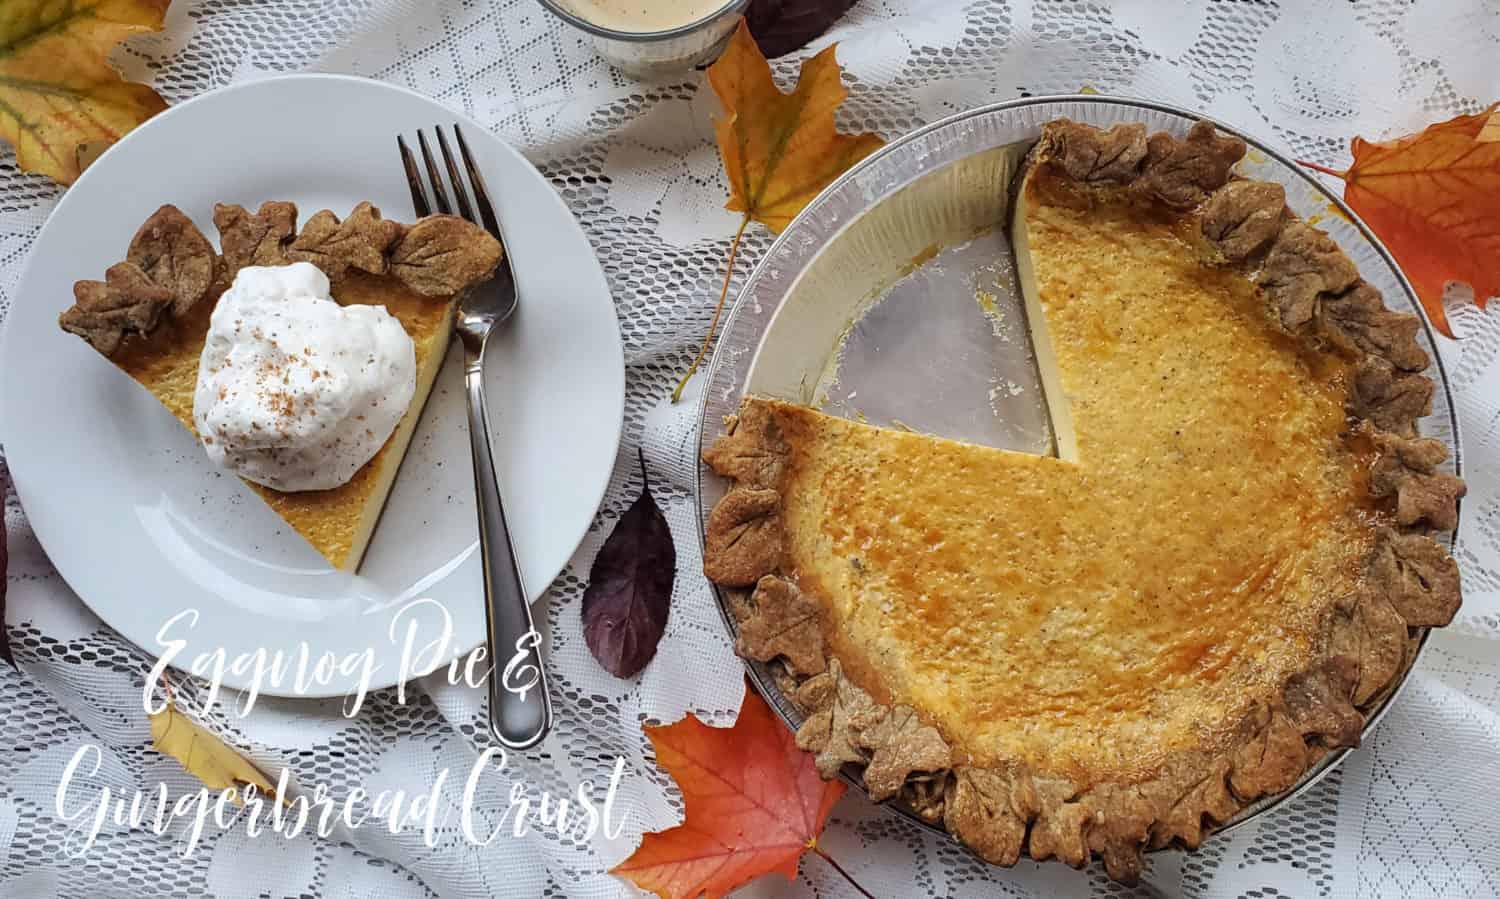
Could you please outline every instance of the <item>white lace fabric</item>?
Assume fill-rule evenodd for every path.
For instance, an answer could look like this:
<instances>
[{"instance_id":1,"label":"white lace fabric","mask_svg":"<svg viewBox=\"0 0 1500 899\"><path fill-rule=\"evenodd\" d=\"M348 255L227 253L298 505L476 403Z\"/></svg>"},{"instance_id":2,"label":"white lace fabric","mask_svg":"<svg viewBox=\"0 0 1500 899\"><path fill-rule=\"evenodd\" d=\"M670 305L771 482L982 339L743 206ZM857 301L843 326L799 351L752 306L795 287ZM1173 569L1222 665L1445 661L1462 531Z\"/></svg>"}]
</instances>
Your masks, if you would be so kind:
<instances>
[{"instance_id":1,"label":"white lace fabric","mask_svg":"<svg viewBox=\"0 0 1500 899\"><path fill-rule=\"evenodd\" d=\"M696 404L665 401L707 327L734 224L709 122L717 105L697 74L659 83L634 82L605 66L586 41L529 0L175 0L164 34L135 39L115 56L120 67L175 102L241 79L308 70L354 73L406 85L469 113L528 154L581 220L610 280L627 352L626 431L614 478L594 528L537 608L554 683L557 729L539 750L512 759L479 804L488 828L507 810L505 777L559 796L583 779L606 784L616 756L627 765L616 810L624 831L579 845L539 832L477 848L448 825L436 846L368 824L331 840L211 832L193 856L182 858L185 835L110 826L81 860L64 855L79 837L52 810L62 767L80 744L100 745L105 759L88 783L126 793L164 781L179 793L197 787L175 762L151 751L139 695L150 661L101 624L53 571L12 496L8 498L10 631L24 674L0 671L0 897L313 897L375 899L634 895L606 870L631 852L642 833L678 823L682 799L654 762L639 724L695 713L718 725L731 722L744 682L701 570L692 494ZM1491 0L1328 2L1297 10L1250 2L992 2L985 0L865 0L811 52L836 39L851 93L839 120L846 130L874 130L888 137L986 101L1091 88L1194 107L1305 158L1338 168L1347 163L1347 139L1399 134L1500 99L1500 8ZM878 897L964 896L1415 897L1500 895L1500 434L1500 303L1487 313L1455 303L1450 317L1462 340L1442 346L1461 416L1468 488L1458 549L1467 597L1457 622L1435 636L1408 689L1365 746L1305 796L1196 852L1152 855L1145 884L1131 890L1053 863L997 870L851 793L836 806L822 845ZM384 690L352 721L332 702L263 699L248 719L218 713L211 724L272 771L288 766L302 785L425 792L440 769L454 772L439 801L456 811L464 775L486 743L481 693L429 678L400 701ZM655 660L636 681L618 681L594 664L581 638L578 603L598 545L640 488L633 450L642 445L678 546L679 573L668 630ZM0 305L63 300L15 295L33 237L62 192L43 178L18 172L9 153L0 158ZM827 864L808 858L795 886L772 876L744 895L854 896ZM752 227L737 272L738 283L770 243L767 232ZM786 85L803 52L773 66Z\"/></svg>"}]
</instances>

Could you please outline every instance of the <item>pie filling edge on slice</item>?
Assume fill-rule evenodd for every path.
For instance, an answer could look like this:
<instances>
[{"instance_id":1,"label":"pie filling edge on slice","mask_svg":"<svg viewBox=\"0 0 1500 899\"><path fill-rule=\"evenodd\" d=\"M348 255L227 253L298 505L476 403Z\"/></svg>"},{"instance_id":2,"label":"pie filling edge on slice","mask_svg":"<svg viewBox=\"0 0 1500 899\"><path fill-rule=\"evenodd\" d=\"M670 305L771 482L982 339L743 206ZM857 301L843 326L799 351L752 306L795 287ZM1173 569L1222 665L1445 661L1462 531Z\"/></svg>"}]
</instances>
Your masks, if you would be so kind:
<instances>
[{"instance_id":1,"label":"pie filling edge on slice","mask_svg":"<svg viewBox=\"0 0 1500 899\"><path fill-rule=\"evenodd\" d=\"M163 205L143 223L129 244L125 260L108 268L103 281L81 280L74 285L75 303L58 318L61 328L78 335L152 393L191 433L198 365L213 308L241 268L309 262L328 275L336 302L385 306L412 338L417 363L416 390L408 407L386 444L346 483L330 490L283 492L244 481L336 568L352 571L359 567L443 359L452 333L454 305L469 288L489 277L504 253L498 241L480 227L452 215L431 215L409 225L383 219L378 209L363 201L342 221L329 210L318 211L298 229L296 205L273 200L252 213L238 205L218 204L213 211L223 253L216 252L197 225L174 205Z\"/></svg>"},{"instance_id":2,"label":"pie filling edge on slice","mask_svg":"<svg viewBox=\"0 0 1500 899\"><path fill-rule=\"evenodd\" d=\"M985 860L1008 866L1024 854L1081 866L1099 855L1113 878L1128 882L1139 876L1142 850L1176 844L1194 849L1213 828L1262 796L1283 792L1330 749L1357 744L1366 715L1398 681L1413 647L1409 628L1446 625L1460 605L1458 566L1430 534L1454 529L1463 482L1439 470L1447 447L1416 435L1416 420L1429 413L1433 388L1415 317L1391 312L1332 240L1291 214L1280 185L1242 179L1232 172L1246 145L1199 122L1183 140L1130 124L1102 130L1061 119L1047 124L1023 171L1013 230L1030 313L1046 323L1027 239L1029 198L1051 187L1057 193L1043 204L1065 221L1071 208L1127 207L1152 220L1146 238L1201 250L1204 284L1254 301L1258 308L1235 319L1227 310L1181 310L1184 330L1215 320L1267 333L1264 388L1289 404L1267 416L1271 428L1284 418L1308 436L1297 462L1314 461L1325 437L1328 470L1301 472L1287 482L1330 508L1289 501L1279 531L1299 557L1243 584L1247 606L1274 614L1287 591L1337 587L1338 596L1309 595L1303 621L1262 620L1234 646L1246 704L1220 723L1205 705L1202 746L1187 744L1131 774L1101 762L1098 777L1035 752L977 752L939 705L946 669L957 692L969 658L953 651L975 627L919 589L932 583L965 583L965 559L947 560L955 581L914 581L906 594L886 575L936 570L947 532L908 525L937 513L873 502L878 465L899 466L908 481L922 464L957 471L1000 452L876 429L771 400L748 398L703 460L733 486L711 512L706 531L705 574L726 589L737 624L737 652L767 664L804 716L796 738L830 779L846 766L859 767L872 800L898 799L930 823L940 823ZM1100 431L1088 409L1072 411L1043 326L1032 331L1057 429L1059 459L1010 460L985 472L1069 465L1099 447ZM955 634L941 659L918 659L929 675L925 694L901 635L886 640L881 621L945 621ZM907 550L931 554L920 565L876 557L886 532L905 527ZM1119 327L1087 342L1106 370L1110 354L1137 337L1123 314ZM1213 671L1211 644L1191 656L1178 680L1191 696L1196 672ZM1170 629L1115 616L1124 630L1171 638ZM1193 458L1190 433L1180 445L1153 446L1153 453ZM1310 387L1287 381L1286 370L1304 359ZM1315 516L1301 530L1315 532L1303 554L1296 539L1302 512ZM1112 696L1085 696L1073 708L1107 707ZM973 715L995 714L992 705L962 695ZM860 521L860 510L877 509L893 521ZM1054 295L1049 311L1066 316L1065 295ZM1001 683L1027 684L1024 672L1007 672ZM1171 517L1172 509L1141 509L1138 514ZM1273 435L1259 450L1280 453Z\"/></svg>"}]
</instances>

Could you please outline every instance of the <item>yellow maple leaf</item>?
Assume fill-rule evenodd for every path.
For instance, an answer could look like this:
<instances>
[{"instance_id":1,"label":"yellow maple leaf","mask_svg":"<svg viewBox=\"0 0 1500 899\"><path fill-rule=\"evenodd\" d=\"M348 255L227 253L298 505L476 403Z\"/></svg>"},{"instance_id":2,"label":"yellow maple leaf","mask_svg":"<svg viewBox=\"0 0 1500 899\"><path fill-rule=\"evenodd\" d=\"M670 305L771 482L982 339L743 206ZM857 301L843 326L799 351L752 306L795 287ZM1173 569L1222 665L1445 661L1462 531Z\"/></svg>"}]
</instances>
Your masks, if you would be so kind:
<instances>
[{"instance_id":1,"label":"yellow maple leaf","mask_svg":"<svg viewBox=\"0 0 1500 899\"><path fill-rule=\"evenodd\" d=\"M263 772L216 736L179 709L174 701L168 701L160 711L149 714L153 748L178 760L187 771L212 790L226 790L232 788L238 791L251 784L256 785L261 795L275 799L275 787ZM237 791L236 802L241 801Z\"/></svg>"},{"instance_id":2,"label":"yellow maple leaf","mask_svg":"<svg viewBox=\"0 0 1500 899\"><path fill-rule=\"evenodd\" d=\"M723 54L708 70L708 79L726 113L715 122L716 139L732 191L726 209L744 214L730 249L728 266L709 332L692 364L671 395L675 403L705 357L724 306L738 250L747 225L757 220L779 234L830 182L885 144L876 134L845 135L837 132L834 114L847 96L833 44L803 63L796 88L785 94L775 85L770 66L742 19Z\"/></svg>"},{"instance_id":3,"label":"yellow maple leaf","mask_svg":"<svg viewBox=\"0 0 1500 899\"><path fill-rule=\"evenodd\" d=\"M857 162L883 145L883 140L874 134L846 135L837 132L833 116L847 95L832 45L804 62L796 89L787 95L775 85L769 64L742 21L721 58L708 69L708 77L727 114L715 122L716 136L733 193L725 208L745 214L779 233L821 190Z\"/></svg>"},{"instance_id":4,"label":"yellow maple leaf","mask_svg":"<svg viewBox=\"0 0 1500 899\"><path fill-rule=\"evenodd\" d=\"M109 65L107 56L118 43L132 34L161 30L169 0L8 0L0 4L0 137L14 146L19 167L70 185L81 172L80 147L113 142L167 105L159 95L147 86L127 82Z\"/></svg>"}]
</instances>

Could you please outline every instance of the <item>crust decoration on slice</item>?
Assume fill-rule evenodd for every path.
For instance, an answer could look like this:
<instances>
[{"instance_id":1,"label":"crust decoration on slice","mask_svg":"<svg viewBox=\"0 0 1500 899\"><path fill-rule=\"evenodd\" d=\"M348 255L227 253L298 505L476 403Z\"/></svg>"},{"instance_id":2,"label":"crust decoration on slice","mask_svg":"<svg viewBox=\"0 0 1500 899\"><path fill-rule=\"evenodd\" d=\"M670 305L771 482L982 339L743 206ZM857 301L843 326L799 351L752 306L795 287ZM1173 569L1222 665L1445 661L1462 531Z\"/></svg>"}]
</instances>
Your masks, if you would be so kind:
<instances>
[{"instance_id":1,"label":"crust decoration on slice","mask_svg":"<svg viewBox=\"0 0 1500 899\"><path fill-rule=\"evenodd\" d=\"M418 374L416 396L387 443L345 484L335 489L287 493L245 482L336 567L354 570L367 546L449 342L453 305L467 289L492 275L504 252L499 242L479 226L454 216L433 214L409 226L383 219L378 209L363 201L342 221L328 209L315 213L298 230L296 205L288 202L264 202L255 213L237 205L218 204L212 212L223 252L218 252L191 219L175 206L163 205L143 223L129 243L125 259L107 270L103 280L79 280L74 287L74 304L59 315L60 327L80 337L153 393L191 432L199 360L214 306L243 267L312 263L329 277L335 301L383 306L399 320L414 344Z\"/></svg>"}]
</instances>

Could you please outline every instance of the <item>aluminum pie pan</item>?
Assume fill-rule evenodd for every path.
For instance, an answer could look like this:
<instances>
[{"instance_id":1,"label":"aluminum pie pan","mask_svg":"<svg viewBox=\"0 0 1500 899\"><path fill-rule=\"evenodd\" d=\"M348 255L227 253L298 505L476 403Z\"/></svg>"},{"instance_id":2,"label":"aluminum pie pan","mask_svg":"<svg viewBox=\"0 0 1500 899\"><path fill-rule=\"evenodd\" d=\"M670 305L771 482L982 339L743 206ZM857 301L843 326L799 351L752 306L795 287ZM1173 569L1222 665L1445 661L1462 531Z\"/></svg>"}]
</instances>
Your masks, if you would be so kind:
<instances>
[{"instance_id":1,"label":"aluminum pie pan","mask_svg":"<svg viewBox=\"0 0 1500 899\"><path fill-rule=\"evenodd\" d=\"M1239 170L1248 176L1284 185L1289 208L1330 234L1392 308L1417 315L1423 326L1416 339L1433 361L1427 373L1437 382L1432 413L1418 423L1421 434L1443 440L1451 452L1444 469L1462 476L1461 436L1451 388L1427 315L1390 253L1342 200L1291 159L1247 133L1201 114L1156 102L1099 95L1066 95L1016 99L955 114L894 140L830 184L778 237L743 285L727 317L702 387L698 454L723 433L723 422L748 392L812 404L832 414L901 425L1010 449L1035 451L1039 436L1009 433L1003 425L1030 400L1042 404L1040 393L1004 390L999 405L990 396L994 422L976 423L942 408L944 403L975 406L974 383L924 383L934 375L898 351L882 364L860 364L880 343L854 344L866 320L917 295L924 303L942 295L941 310L955 309L953 271L975 263L974 245L989 241L1004 219L1010 166L1019 157L1014 148L1037 139L1042 123L1062 117L1101 127L1132 121L1180 135L1201 119L1245 140L1250 149ZM1287 791L1251 803L1212 833L1225 834L1301 795L1339 765L1352 749L1328 751ZM1414 628L1404 671L1367 715L1361 741L1367 740L1404 688L1431 635L1429 628ZM777 686L769 664L744 659L748 677L790 728L802 718ZM726 491L726 482L699 461L696 482L700 547L704 540L709 512ZM1002 377L1019 370L1014 359L971 359L973 346L955 367L950 353L927 350L958 372L987 363ZM875 379L881 413L867 419L861 406L848 401ZM725 588L711 584L724 624L733 636L737 629ZM897 802L881 804L934 834L949 834ZM845 369L863 372L866 383L849 383ZM844 779L863 792L863 781L846 769ZM869 377L881 371L898 373L904 381ZM907 409L911 420L895 418L890 409ZM899 322L882 330L886 339L898 333ZM1438 537L1451 549L1453 534ZM925 277L934 284L911 287Z\"/></svg>"}]
</instances>

